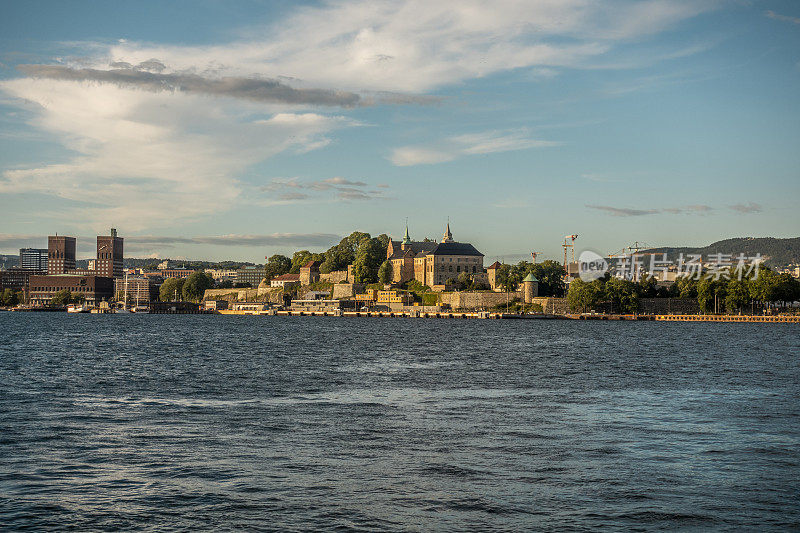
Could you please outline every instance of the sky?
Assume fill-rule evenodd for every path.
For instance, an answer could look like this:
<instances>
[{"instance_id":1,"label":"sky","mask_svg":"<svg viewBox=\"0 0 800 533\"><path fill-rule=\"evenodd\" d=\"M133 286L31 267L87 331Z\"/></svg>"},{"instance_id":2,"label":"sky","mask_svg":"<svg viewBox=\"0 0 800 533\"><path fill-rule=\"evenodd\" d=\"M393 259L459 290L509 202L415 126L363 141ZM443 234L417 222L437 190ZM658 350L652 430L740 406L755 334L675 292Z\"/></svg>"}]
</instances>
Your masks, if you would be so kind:
<instances>
[{"instance_id":1,"label":"sky","mask_svg":"<svg viewBox=\"0 0 800 533\"><path fill-rule=\"evenodd\" d=\"M16 253L20 247L46 247L47 234L76 235L80 257L92 256L96 235L115 227L125 239L125 256L262 261L265 256L303 249L322 251L355 230L401 238L407 221L412 239L440 238L448 219L455 239L475 245L490 260L518 261L533 252L558 260L565 235L577 234L576 247L610 254L636 241L652 246L703 246L730 237L797 237L800 231L800 5L797 1L693 0L382 1L326 2L183 0L138 2L74 1L7 1L0 4L0 253Z\"/></svg>"}]
</instances>

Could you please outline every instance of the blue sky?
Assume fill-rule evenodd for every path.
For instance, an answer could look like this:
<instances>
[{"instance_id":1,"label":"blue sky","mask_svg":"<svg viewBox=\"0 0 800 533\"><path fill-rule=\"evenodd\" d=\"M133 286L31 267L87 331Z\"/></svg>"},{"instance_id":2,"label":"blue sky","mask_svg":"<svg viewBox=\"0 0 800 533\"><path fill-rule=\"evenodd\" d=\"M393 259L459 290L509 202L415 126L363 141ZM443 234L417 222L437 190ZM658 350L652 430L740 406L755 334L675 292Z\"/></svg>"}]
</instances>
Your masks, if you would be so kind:
<instances>
[{"instance_id":1,"label":"blue sky","mask_svg":"<svg viewBox=\"0 0 800 533\"><path fill-rule=\"evenodd\" d=\"M735 236L795 237L800 233L800 3L789 1L660 0L632 1L545 0L538 2L221 2L5 2L0 20L0 253L14 253L20 246L43 246L49 233L78 235L82 255L91 256L94 235L115 226L126 239L126 255L251 260L304 248L321 250L355 229L400 236L407 216L413 238L439 237L449 216L455 239L473 242L490 259L518 260L534 250L558 259L564 235L578 233L577 248L611 253L637 240L652 245L700 245Z\"/></svg>"}]
</instances>

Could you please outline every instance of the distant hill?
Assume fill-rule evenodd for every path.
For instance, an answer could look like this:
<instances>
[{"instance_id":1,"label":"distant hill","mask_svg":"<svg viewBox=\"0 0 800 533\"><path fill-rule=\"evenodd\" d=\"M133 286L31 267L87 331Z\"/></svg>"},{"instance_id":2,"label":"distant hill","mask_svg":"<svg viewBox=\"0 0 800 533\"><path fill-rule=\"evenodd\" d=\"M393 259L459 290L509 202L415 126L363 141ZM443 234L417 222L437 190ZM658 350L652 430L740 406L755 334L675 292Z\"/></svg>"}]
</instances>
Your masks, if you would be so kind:
<instances>
[{"instance_id":1,"label":"distant hill","mask_svg":"<svg viewBox=\"0 0 800 533\"><path fill-rule=\"evenodd\" d=\"M760 253L765 259L765 264L772 267L782 267L787 265L800 263L800 237L783 239L766 237L762 238L742 237L722 240L704 247L663 247L647 249L643 252L668 253L670 258L681 253L688 254L702 254L705 259L705 255L720 253L737 255L742 252L749 257Z\"/></svg>"}]
</instances>

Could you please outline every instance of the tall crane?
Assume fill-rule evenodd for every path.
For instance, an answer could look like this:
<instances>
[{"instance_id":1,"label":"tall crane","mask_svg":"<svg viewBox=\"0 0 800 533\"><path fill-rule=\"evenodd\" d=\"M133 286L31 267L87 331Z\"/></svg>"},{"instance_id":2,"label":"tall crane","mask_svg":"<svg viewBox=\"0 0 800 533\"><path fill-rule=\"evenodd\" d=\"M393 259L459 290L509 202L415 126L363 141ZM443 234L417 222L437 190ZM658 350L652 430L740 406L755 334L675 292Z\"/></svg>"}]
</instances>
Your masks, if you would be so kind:
<instances>
[{"instance_id":1,"label":"tall crane","mask_svg":"<svg viewBox=\"0 0 800 533\"><path fill-rule=\"evenodd\" d=\"M564 248L564 274L567 278L569 274L568 269L567 259L568 253L568 248L571 249L571 253L572 261L570 261L574 263L574 241L578 238L578 234L572 234L564 237L563 250Z\"/></svg>"},{"instance_id":2,"label":"tall crane","mask_svg":"<svg viewBox=\"0 0 800 533\"><path fill-rule=\"evenodd\" d=\"M534 264L536 263L536 258L543 252L531 252L532 259Z\"/></svg>"}]
</instances>

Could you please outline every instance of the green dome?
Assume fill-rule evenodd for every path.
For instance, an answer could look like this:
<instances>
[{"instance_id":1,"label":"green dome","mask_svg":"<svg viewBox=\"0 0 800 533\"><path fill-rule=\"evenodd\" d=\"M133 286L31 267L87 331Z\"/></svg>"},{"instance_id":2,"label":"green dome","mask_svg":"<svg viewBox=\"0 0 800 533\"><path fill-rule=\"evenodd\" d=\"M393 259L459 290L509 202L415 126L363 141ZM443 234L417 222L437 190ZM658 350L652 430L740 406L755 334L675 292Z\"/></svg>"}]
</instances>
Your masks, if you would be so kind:
<instances>
[{"instance_id":1,"label":"green dome","mask_svg":"<svg viewBox=\"0 0 800 533\"><path fill-rule=\"evenodd\" d=\"M538 284L539 280L530 272L522 281L523 283L526 282L537 282Z\"/></svg>"}]
</instances>

